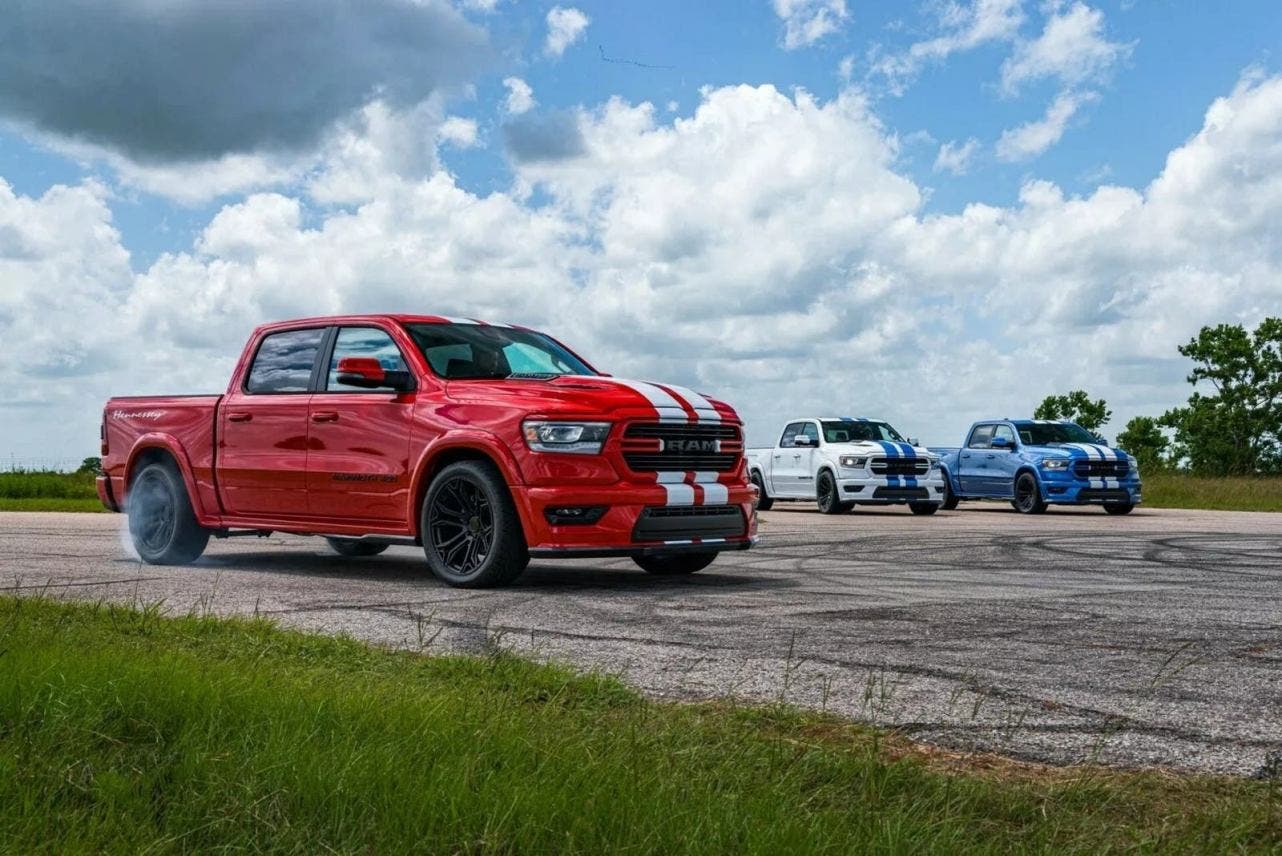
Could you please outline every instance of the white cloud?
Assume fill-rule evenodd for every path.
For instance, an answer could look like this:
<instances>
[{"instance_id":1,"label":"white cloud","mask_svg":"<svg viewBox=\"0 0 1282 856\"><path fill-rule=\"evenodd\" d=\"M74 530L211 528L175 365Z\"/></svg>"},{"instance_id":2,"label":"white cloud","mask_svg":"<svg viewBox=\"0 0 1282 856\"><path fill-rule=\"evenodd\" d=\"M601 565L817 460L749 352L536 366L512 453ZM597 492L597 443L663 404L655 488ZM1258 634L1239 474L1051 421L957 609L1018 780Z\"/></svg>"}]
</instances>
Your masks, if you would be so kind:
<instances>
[{"instance_id":1,"label":"white cloud","mask_svg":"<svg viewBox=\"0 0 1282 856\"><path fill-rule=\"evenodd\" d=\"M457 148L471 148L477 144L478 136L478 127L475 120L456 116L451 116L446 119L438 131L438 138L442 141L450 144Z\"/></svg>"},{"instance_id":2,"label":"white cloud","mask_svg":"<svg viewBox=\"0 0 1282 856\"><path fill-rule=\"evenodd\" d=\"M901 95L926 65L942 61L952 54L972 50L988 43L1010 41L1016 37L1025 17L1022 6L1023 0L974 0L969 4L950 2L943 5L940 12L939 35L914 43L904 53L874 55L871 64L872 73L883 78L892 93Z\"/></svg>"},{"instance_id":3,"label":"white cloud","mask_svg":"<svg viewBox=\"0 0 1282 856\"><path fill-rule=\"evenodd\" d=\"M899 172L898 144L855 91L827 101L766 86L707 89L691 115L677 116L617 99L575 115L583 150L574 158L521 163L513 191L477 196L431 165L423 176L399 167L402 134L386 132L375 116L320 171L350 176L337 187L362 198L338 211L305 196L265 192L222 208L187 252L164 255L145 271L132 273L101 186L61 187L34 199L0 187L0 382L41 402L0 401L0 431L14 450L65 447L69 455L93 453L98 415L84 403L121 393L219 389L249 327L268 319L341 311L422 310L530 323L572 342L604 370L683 383L725 396L746 414L752 441L765 440L787 415L830 408L857 365L860 387L842 406L885 417L932 442L952 442L972 418L1028 411L1047 392L1083 386L1109 400L1119 418L1160 410L1184 399L1186 365L1174 349L1205 322L1253 322L1277 309L1282 263L1282 78L1249 78L1209 107L1202 128L1169 155L1161 174L1145 187L1103 187L1076 197L1049 182L1030 180L1010 207L973 204L956 214L924 215L920 188ZM32 385L31 372L61 373L60 384Z\"/></svg>"},{"instance_id":4,"label":"white cloud","mask_svg":"<svg viewBox=\"0 0 1282 856\"><path fill-rule=\"evenodd\" d=\"M941 145L933 167L935 172L949 172L955 175L963 175L967 173L972 161L980 146L979 140L970 138L963 143L951 141Z\"/></svg>"},{"instance_id":5,"label":"white cloud","mask_svg":"<svg viewBox=\"0 0 1282 856\"><path fill-rule=\"evenodd\" d=\"M548 29L544 49L545 53L551 56L560 57L568 47L581 39L590 22L590 18L577 8L556 6L547 13L546 20Z\"/></svg>"},{"instance_id":6,"label":"white cloud","mask_svg":"<svg viewBox=\"0 0 1282 856\"><path fill-rule=\"evenodd\" d=\"M507 95L505 101L505 108L508 113L514 115L519 115L527 112L536 105L532 88L523 79L516 77L506 77L503 82L507 90Z\"/></svg>"},{"instance_id":7,"label":"white cloud","mask_svg":"<svg viewBox=\"0 0 1282 856\"><path fill-rule=\"evenodd\" d=\"M786 49L791 50L811 45L828 35L838 31L849 17L845 0L773 0L773 10L784 25L783 44Z\"/></svg>"},{"instance_id":8,"label":"white cloud","mask_svg":"<svg viewBox=\"0 0 1282 856\"><path fill-rule=\"evenodd\" d=\"M1098 99L1098 94L1091 92L1069 92L1059 94L1048 107L1042 118L1002 132L1001 136L996 145L997 156L1004 161L1021 161L1040 155L1060 140L1072 119L1084 105Z\"/></svg>"},{"instance_id":9,"label":"white cloud","mask_svg":"<svg viewBox=\"0 0 1282 856\"><path fill-rule=\"evenodd\" d=\"M1053 77L1069 88L1086 83L1104 82L1116 63L1130 55L1133 45L1109 41L1104 35L1104 13L1079 1L1065 8L1060 4L1051 4L1044 30L1037 39L1020 43L1013 54L1003 63L1001 71L1001 88L1005 94L1015 94L1024 83Z\"/></svg>"}]
</instances>

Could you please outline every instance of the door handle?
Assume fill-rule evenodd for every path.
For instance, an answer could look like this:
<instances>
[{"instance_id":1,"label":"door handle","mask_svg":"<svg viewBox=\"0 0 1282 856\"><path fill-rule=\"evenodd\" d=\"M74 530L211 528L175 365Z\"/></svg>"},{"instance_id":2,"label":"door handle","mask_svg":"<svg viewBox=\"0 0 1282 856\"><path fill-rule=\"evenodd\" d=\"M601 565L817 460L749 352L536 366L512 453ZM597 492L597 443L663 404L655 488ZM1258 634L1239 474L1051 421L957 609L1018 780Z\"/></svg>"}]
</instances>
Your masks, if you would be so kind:
<instances>
[{"instance_id":1,"label":"door handle","mask_svg":"<svg viewBox=\"0 0 1282 856\"><path fill-rule=\"evenodd\" d=\"M252 421L252 413L237 412L228 414L228 421L236 423L243 423Z\"/></svg>"},{"instance_id":2,"label":"door handle","mask_svg":"<svg viewBox=\"0 0 1282 856\"><path fill-rule=\"evenodd\" d=\"M991 453L987 455L988 460L989 459L993 459L996 457L995 454L991 454Z\"/></svg>"},{"instance_id":3,"label":"door handle","mask_svg":"<svg viewBox=\"0 0 1282 856\"><path fill-rule=\"evenodd\" d=\"M339 417L338 413L334 412L316 412L311 415L312 421L317 423L332 422L338 421Z\"/></svg>"}]
</instances>

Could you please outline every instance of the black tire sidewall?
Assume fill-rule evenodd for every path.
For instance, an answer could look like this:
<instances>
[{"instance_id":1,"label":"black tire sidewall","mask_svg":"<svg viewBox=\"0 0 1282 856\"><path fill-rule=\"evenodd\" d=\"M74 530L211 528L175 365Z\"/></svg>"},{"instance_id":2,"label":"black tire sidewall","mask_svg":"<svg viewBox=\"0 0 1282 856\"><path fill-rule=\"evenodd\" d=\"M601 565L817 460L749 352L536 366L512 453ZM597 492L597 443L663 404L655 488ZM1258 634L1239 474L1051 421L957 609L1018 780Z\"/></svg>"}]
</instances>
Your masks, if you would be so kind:
<instances>
[{"instance_id":1,"label":"black tire sidewall","mask_svg":"<svg viewBox=\"0 0 1282 856\"><path fill-rule=\"evenodd\" d=\"M326 541L333 552L343 557L356 558L372 557L381 554L388 548L388 544L351 539L328 537Z\"/></svg>"},{"instance_id":2,"label":"black tire sidewall","mask_svg":"<svg viewBox=\"0 0 1282 856\"><path fill-rule=\"evenodd\" d=\"M191 563L202 554L208 542L211 533L198 524L182 477L172 464L157 462L144 466L133 479L131 493L135 494L140 486L154 479L165 485L169 503L173 504L174 524L168 541L162 549L152 550L141 544L138 531L139 518L135 516L136 500L131 498L128 516L129 527L132 543L140 558L148 564L170 565Z\"/></svg>"},{"instance_id":3,"label":"black tire sidewall","mask_svg":"<svg viewBox=\"0 0 1282 856\"><path fill-rule=\"evenodd\" d=\"M773 499L767 494L763 478L758 471L753 471L750 477L750 482L757 487L758 493L758 500L757 509L765 511L769 510L773 504Z\"/></svg>"},{"instance_id":4,"label":"black tire sidewall","mask_svg":"<svg viewBox=\"0 0 1282 856\"><path fill-rule=\"evenodd\" d=\"M514 581L528 564L529 556L522 526L511 496L497 468L492 464L479 461L461 461L446 466L434 477L424 498L420 518L420 535L429 567L434 575L451 586L466 588L479 588L503 585ZM494 540L489 553L479 569L464 577L451 570L440 557L431 538L430 514L436 494L451 480L460 477L470 481L484 492L492 510L495 530Z\"/></svg>"},{"instance_id":5,"label":"black tire sidewall","mask_svg":"<svg viewBox=\"0 0 1282 856\"><path fill-rule=\"evenodd\" d=\"M816 481L816 500L819 511L825 514L835 514L849 510L849 507L843 508L838 496L836 481L830 472L823 470L819 475ZM831 486L832 503L826 508L823 502L824 491L822 489L825 479Z\"/></svg>"},{"instance_id":6,"label":"black tire sidewall","mask_svg":"<svg viewBox=\"0 0 1282 856\"><path fill-rule=\"evenodd\" d=\"M1012 503L1017 511L1022 514L1036 514L1046 509L1040 495L1040 488L1035 477L1027 472L1018 475L1015 482L1015 497ZM1019 502L1019 487L1024 480L1032 481L1032 502L1026 507Z\"/></svg>"},{"instance_id":7,"label":"black tire sidewall","mask_svg":"<svg viewBox=\"0 0 1282 856\"><path fill-rule=\"evenodd\" d=\"M675 576L695 573L711 565L719 555L715 552L697 552L633 556L633 561L648 573L660 576Z\"/></svg>"}]
</instances>

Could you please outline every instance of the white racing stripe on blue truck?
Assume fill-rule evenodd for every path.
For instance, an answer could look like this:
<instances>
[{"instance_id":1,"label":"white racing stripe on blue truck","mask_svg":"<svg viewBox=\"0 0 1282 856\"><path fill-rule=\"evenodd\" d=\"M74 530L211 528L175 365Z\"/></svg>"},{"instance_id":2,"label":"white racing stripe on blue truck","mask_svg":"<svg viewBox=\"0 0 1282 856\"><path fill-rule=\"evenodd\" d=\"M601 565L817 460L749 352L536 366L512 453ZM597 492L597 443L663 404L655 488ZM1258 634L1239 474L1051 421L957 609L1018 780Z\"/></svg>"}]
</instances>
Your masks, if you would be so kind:
<instances>
[{"instance_id":1,"label":"white racing stripe on blue truck","mask_svg":"<svg viewBox=\"0 0 1282 856\"><path fill-rule=\"evenodd\" d=\"M1064 444L1070 448L1083 452L1089 460L1110 461L1120 460L1119 456L1111 449L1106 446L1096 444L1076 443ZM1104 489L1113 489L1120 488L1120 480L1106 478L1089 478L1088 482L1091 488Z\"/></svg>"}]
</instances>

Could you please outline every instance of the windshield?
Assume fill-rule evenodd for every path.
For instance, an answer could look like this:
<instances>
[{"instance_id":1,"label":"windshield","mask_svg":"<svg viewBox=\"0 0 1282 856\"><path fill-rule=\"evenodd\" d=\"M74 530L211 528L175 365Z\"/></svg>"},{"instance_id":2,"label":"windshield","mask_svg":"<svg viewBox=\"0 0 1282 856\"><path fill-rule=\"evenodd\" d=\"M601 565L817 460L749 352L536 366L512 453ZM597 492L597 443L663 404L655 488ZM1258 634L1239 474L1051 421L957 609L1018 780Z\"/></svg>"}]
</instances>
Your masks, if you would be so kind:
<instances>
[{"instance_id":1,"label":"windshield","mask_svg":"<svg viewBox=\"0 0 1282 856\"><path fill-rule=\"evenodd\" d=\"M435 374L447 379L483 379L526 378L541 379L567 375L596 375L594 371L563 347L545 335L532 331L485 325L449 324L409 324L406 328Z\"/></svg>"},{"instance_id":2,"label":"windshield","mask_svg":"<svg viewBox=\"0 0 1282 856\"><path fill-rule=\"evenodd\" d=\"M907 442L896 430L887 423L867 420L840 420L834 421L826 420L822 422L825 442L830 443L845 443L871 441L884 441Z\"/></svg>"},{"instance_id":3,"label":"windshield","mask_svg":"<svg viewBox=\"0 0 1282 856\"><path fill-rule=\"evenodd\" d=\"M1074 423L1048 422L1020 422L1015 424L1022 443L1026 445L1048 445L1070 443L1100 444L1101 439Z\"/></svg>"}]
</instances>

